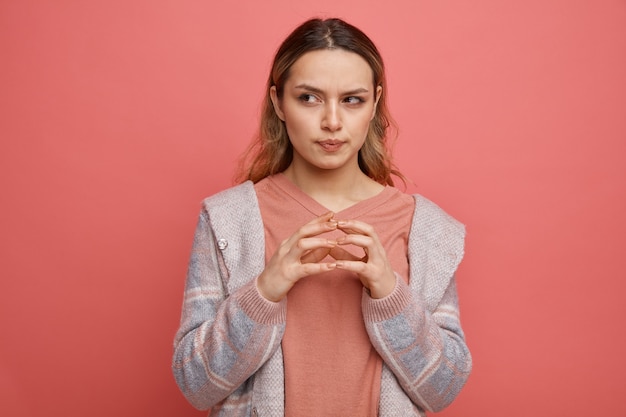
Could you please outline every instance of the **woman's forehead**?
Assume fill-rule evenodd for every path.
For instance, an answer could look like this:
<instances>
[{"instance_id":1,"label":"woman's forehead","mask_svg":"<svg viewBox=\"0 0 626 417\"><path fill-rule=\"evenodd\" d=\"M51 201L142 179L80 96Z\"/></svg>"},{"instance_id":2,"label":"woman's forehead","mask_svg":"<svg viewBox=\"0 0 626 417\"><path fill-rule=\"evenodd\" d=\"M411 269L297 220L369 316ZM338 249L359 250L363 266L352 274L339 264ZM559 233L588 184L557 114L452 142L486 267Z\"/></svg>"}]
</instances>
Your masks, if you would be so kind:
<instances>
[{"instance_id":1,"label":"woman's forehead","mask_svg":"<svg viewBox=\"0 0 626 417\"><path fill-rule=\"evenodd\" d=\"M288 81L292 86L305 85L320 89L327 87L340 86L344 89L355 90L362 88L369 88L373 83L373 72L366 60L356 53L339 49L324 49L304 53L290 68Z\"/></svg>"}]
</instances>

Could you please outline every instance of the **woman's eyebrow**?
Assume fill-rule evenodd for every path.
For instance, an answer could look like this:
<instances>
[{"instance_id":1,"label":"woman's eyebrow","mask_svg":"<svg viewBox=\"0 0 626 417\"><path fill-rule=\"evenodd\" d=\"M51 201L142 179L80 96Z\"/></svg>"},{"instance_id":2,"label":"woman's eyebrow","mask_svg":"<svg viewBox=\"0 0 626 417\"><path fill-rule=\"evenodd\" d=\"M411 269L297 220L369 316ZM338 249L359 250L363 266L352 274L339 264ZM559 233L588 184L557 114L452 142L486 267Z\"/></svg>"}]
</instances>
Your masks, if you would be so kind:
<instances>
[{"instance_id":1,"label":"woman's eyebrow","mask_svg":"<svg viewBox=\"0 0 626 417\"><path fill-rule=\"evenodd\" d=\"M308 84L304 83L303 84L299 84L294 87L296 89L300 89L316 93L322 94L325 92L324 91L318 88ZM369 92L369 90L365 88L361 87L362 88L356 88L356 89L343 92L341 95L351 95L367 93Z\"/></svg>"}]
</instances>

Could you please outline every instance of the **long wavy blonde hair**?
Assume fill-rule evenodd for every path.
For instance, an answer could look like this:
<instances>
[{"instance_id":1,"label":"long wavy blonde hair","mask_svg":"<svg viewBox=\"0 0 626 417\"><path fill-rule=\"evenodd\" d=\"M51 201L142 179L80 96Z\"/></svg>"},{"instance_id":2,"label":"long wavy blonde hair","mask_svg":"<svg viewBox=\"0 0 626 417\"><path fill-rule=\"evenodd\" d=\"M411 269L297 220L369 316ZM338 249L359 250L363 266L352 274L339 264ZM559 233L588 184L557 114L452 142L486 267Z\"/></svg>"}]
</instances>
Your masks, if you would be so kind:
<instances>
[{"instance_id":1,"label":"long wavy blonde hair","mask_svg":"<svg viewBox=\"0 0 626 417\"><path fill-rule=\"evenodd\" d=\"M284 171L292 161L293 151L284 123L276 114L270 96L270 89L275 86L278 98L282 97L285 83L292 65L307 52L324 49L341 49L355 53L364 58L372 69L374 86L383 86L375 115L371 122L365 142L359 152L359 166L364 173L381 184L394 185L392 175L398 177L404 182L404 177L396 168L392 161L388 136L391 129L395 137L397 129L395 124L389 113L386 96L386 84L383 60L375 45L362 31L340 19L311 19L296 28L282 43L275 56L267 84L266 95L262 106L260 126L258 134L242 156L235 180L240 183L250 179L255 183L268 176Z\"/></svg>"}]
</instances>

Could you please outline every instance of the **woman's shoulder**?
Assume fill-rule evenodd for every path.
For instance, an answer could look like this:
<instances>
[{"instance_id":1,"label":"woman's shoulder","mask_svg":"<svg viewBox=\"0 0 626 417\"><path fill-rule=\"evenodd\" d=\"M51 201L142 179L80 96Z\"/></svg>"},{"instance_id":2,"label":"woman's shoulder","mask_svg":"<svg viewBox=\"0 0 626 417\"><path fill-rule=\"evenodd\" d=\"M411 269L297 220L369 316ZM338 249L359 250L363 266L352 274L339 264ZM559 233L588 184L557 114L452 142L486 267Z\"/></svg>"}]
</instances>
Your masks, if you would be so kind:
<instances>
[{"instance_id":1,"label":"woman's shoulder","mask_svg":"<svg viewBox=\"0 0 626 417\"><path fill-rule=\"evenodd\" d=\"M415 193L414 197L416 202L411 229L409 236L409 250L418 253L427 253L434 259L444 259L450 268L455 268L463 257L464 251L464 244L466 232L465 225L453 217L432 201L421 195Z\"/></svg>"},{"instance_id":2,"label":"woman's shoulder","mask_svg":"<svg viewBox=\"0 0 626 417\"><path fill-rule=\"evenodd\" d=\"M257 236L262 235L263 231L263 225L257 198L254 189L254 184L248 181L220 191L203 200L203 215L211 225L217 238L225 242L229 242L233 243L248 235Z\"/></svg>"},{"instance_id":3,"label":"woman's shoulder","mask_svg":"<svg viewBox=\"0 0 626 417\"><path fill-rule=\"evenodd\" d=\"M249 204L256 205L256 196L253 183L250 180L220 191L208 197L203 200L203 207L207 210L240 206Z\"/></svg>"},{"instance_id":4,"label":"woman's shoulder","mask_svg":"<svg viewBox=\"0 0 626 417\"><path fill-rule=\"evenodd\" d=\"M420 194L413 194L412 196L415 201L415 205L414 220L429 225L434 226L438 225L452 228L464 234L465 226L458 220L449 214L437 204L424 196Z\"/></svg>"}]
</instances>

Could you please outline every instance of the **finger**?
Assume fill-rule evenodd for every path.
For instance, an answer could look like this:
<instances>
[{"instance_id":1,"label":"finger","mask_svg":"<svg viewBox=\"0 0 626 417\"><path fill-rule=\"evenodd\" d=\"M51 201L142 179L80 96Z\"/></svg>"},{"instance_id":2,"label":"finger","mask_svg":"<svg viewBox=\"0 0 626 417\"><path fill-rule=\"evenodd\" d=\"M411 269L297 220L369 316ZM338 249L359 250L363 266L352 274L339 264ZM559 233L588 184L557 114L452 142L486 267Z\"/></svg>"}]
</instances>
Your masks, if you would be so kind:
<instances>
[{"instance_id":1,"label":"finger","mask_svg":"<svg viewBox=\"0 0 626 417\"><path fill-rule=\"evenodd\" d=\"M362 259L367 259L365 263L373 253L376 257L378 253L384 255L385 252L379 239L377 234L372 226L364 222L353 220L346 221L338 221L338 228L347 234L338 240L338 245L354 245L362 248L365 252L365 257Z\"/></svg>"},{"instance_id":2,"label":"finger","mask_svg":"<svg viewBox=\"0 0 626 417\"><path fill-rule=\"evenodd\" d=\"M311 237L313 238L303 238L297 241L296 245L299 250L305 252L321 248L325 248L330 249L337 245L337 241L321 238Z\"/></svg>"},{"instance_id":3,"label":"finger","mask_svg":"<svg viewBox=\"0 0 626 417\"><path fill-rule=\"evenodd\" d=\"M304 238L297 242L297 249L291 250L292 254L298 254L300 263L317 263L326 257L329 253L331 249L337 245L336 241L319 238Z\"/></svg>"},{"instance_id":4,"label":"finger","mask_svg":"<svg viewBox=\"0 0 626 417\"><path fill-rule=\"evenodd\" d=\"M335 267L339 269L346 270L354 273L360 276L366 275L368 266L365 262L357 260L353 261L347 260L337 260L335 263Z\"/></svg>"},{"instance_id":5,"label":"finger","mask_svg":"<svg viewBox=\"0 0 626 417\"><path fill-rule=\"evenodd\" d=\"M364 249L369 248L373 248L377 241L369 236L357 234L350 234L341 237L337 239L337 244L345 246L346 245L352 245L360 247Z\"/></svg>"},{"instance_id":6,"label":"finger","mask_svg":"<svg viewBox=\"0 0 626 417\"><path fill-rule=\"evenodd\" d=\"M337 227L341 230L348 234L353 234L376 235L373 227L367 223L356 220L338 220L337 223Z\"/></svg>"},{"instance_id":7,"label":"finger","mask_svg":"<svg viewBox=\"0 0 626 417\"><path fill-rule=\"evenodd\" d=\"M334 212L330 211L326 213L313 219L309 222L308 221L307 225L310 224L323 223L328 222L332 220L334 216Z\"/></svg>"},{"instance_id":8,"label":"finger","mask_svg":"<svg viewBox=\"0 0 626 417\"><path fill-rule=\"evenodd\" d=\"M293 261L299 260L306 251L320 247L329 247L336 244L336 242L332 242L326 239L308 240L312 237L331 231L336 230L336 221L329 221L332 217L334 213L330 212L315 219L303 226L282 242L280 246L282 253Z\"/></svg>"},{"instance_id":9,"label":"finger","mask_svg":"<svg viewBox=\"0 0 626 417\"><path fill-rule=\"evenodd\" d=\"M314 219L308 223L304 225L293 234L290 238L294 241L307 237L315 236L329 231L336 230L337 226L337 221L332 220L334 213L330 212Z\"/></svg>"},{"instance_id":10,"label":"finger","mask_svg":"<svg viewBox=\"0 0 626 417\"><path fill-rule=\"evenodd\" d=\"M325 272L330 271L336 268L336 263L333 262L329 263L322 262L324 263L305 263L301 265L301 269L302 277L318 274Z\"/></svg>"}]
</instances>

